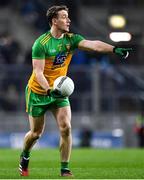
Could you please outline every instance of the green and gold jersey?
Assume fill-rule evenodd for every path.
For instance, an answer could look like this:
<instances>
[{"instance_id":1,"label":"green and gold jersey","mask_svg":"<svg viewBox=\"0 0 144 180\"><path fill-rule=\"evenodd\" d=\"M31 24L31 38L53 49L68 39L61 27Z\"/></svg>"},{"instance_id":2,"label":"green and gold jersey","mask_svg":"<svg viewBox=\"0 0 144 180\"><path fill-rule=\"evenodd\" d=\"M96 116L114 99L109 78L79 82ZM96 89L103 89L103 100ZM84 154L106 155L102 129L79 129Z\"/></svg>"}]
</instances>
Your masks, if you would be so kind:
<instances>
[{"instance_id":1,"label":"green and gold jersey","mask_svg":"<svg viewBox=\"0 0 144 180\"><path fill-rule=\"evenodd\" d=\"M81 35L69 33L67 33L62 37L64 38L57 39L52 36L49 30L48 32L40 36L34 43L32 49L32 59L36 59L40 60L45 59L44 75L48 82L51 88L53 85L53 83L56 78L60 76L65 76L67 73L68 67L70 63L71 59L75 49L78 48L78 45L80 41L84 39ZM31 90L36 93L41 94L46 94L45 90L41 87L37 81L36 77L34 72L33 72L29 80L28 85Z\"/></svg>"}]
</instances>

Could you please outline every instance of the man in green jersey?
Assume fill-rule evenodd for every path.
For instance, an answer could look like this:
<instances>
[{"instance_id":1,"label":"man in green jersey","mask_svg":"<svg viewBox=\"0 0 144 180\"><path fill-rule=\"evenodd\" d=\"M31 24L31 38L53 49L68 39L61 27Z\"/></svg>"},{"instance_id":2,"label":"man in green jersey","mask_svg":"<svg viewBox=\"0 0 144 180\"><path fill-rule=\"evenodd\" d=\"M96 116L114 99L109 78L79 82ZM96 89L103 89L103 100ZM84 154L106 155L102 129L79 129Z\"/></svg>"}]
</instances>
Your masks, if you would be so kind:
<instances>
[{"instance_id":1,"label":"man in green jersey","mask_svg":"<svg viewBox=\"0 0 144 180\"><path fill-rule=\"evenodd\" d=\"M91 41L92 40L87 40L82 36L77 34L69 33L69 29L71 21L68 16L68 8L65 6L53 6L47 10L47 18L50 25L50 30L38 38L33 45L32 50L32 61L33 71L26 88L26 110L29 116L30 130L25 136L24 141L23 150L21 156L19 167L20 173L23 176L29 176L28 166L29 162L30 152L33 146L42 134L44 129L45 123L45 113L47 110L51 110L56 120L59 129L60 135L60 154L61 166L60 168L61 176L73 176L69 168L69 163L71 151L72 144L71 125L71 111L70 104L68 98L63 98L60 93L58 94L52 89L54 81L57 77L62 76L66 76L67 74L68 67L75 49L80 48L78 49L89 50L104 53L115 53L119 55L124 58L128 58L129 50L132 49L125 48L121 48L115 47L109 44L97 40Z\"/></svg>"}]
</instances>

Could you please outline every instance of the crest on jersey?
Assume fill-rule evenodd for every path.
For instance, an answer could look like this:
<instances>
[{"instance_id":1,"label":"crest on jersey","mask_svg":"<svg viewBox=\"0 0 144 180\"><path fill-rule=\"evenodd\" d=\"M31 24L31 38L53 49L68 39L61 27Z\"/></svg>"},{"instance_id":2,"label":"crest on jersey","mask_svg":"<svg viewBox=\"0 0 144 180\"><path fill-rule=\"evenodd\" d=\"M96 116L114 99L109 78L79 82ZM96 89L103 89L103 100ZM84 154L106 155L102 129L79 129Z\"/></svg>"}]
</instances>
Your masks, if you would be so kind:
<instances>
[{"instance_id":1,"label":"crest on jersey","mask_svg":"<svg viewBox=\"0 0 144 180\"><path fill-rule=\"evenodd\" d=\"M66 47L67 51L70 51L70 46L71 48L70 44L66 44Z\"/></svg>"}]
</instances>

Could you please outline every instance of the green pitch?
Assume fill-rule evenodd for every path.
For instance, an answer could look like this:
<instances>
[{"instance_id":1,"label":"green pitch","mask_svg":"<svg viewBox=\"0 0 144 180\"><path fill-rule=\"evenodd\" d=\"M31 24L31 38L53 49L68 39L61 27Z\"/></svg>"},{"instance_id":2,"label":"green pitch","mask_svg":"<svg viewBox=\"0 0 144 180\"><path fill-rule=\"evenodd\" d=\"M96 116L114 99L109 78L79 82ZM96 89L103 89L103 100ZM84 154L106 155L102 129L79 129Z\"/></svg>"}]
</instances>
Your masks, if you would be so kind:
<instances>
[{"instance_id":1,"label":"green pitch","mask_svg":"<svg viewBox=\"0 0 144 180\"><path fill-rule=\"evenodd\" d=\"M71 162L70 167L72 171L75 176L75 179L140 179L144 178L144 150L136 149L121 149L116 150L110 149L106 150L96 149L73 149L71 158ZM59 153L58 149L47 149L33 150L31 154L30 167L30 175L28 178L26 177L23 178L19 176L18 170L19 158L20 150L0 149L0 179L58 179L66 179L59 176Z\"/></svg>"}]
</instances>

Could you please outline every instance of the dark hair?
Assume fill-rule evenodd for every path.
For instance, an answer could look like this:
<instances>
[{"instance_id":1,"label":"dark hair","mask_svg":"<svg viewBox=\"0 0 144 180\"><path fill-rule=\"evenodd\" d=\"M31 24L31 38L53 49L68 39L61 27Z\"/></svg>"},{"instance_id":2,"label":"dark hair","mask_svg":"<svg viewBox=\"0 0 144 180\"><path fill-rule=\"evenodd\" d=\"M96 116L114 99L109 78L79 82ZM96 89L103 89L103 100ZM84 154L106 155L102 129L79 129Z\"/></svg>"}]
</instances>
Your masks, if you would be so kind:
<instances>
[{"instance_id":1,"label":"dark hair","mask_svg":"<svg viewBox=\"0 0 144 180\"><path fill-rule=\"evenodd\" d=\"M52 19L57 17L59 11L64 10L68 12L68 10L67 6L63 5L59 5L61 6L53 6L48 9L46 14L50 27L52 24Z\"/></svg>"}]
</instances>

